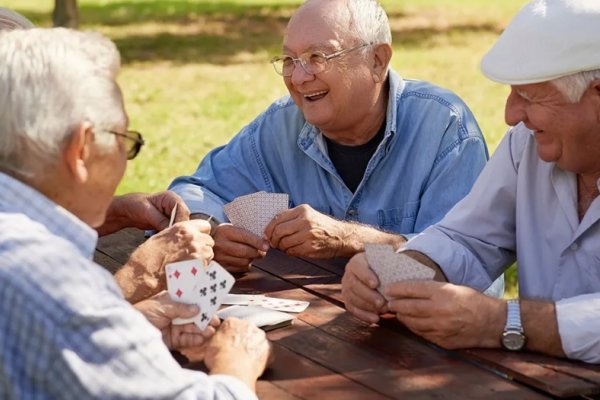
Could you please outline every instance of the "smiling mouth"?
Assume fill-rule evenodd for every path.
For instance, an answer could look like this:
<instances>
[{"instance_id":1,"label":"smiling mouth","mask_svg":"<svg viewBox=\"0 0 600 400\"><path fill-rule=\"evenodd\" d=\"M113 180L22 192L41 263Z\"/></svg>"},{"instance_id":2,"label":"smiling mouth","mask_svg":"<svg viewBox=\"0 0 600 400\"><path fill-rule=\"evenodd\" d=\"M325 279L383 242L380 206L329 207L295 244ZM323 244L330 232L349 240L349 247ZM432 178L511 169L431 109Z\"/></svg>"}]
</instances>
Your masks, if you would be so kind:
<instances>
[{"instance_id":1,"label":"smiling mouth","mask_svg":"<svg viewBox=\"0 0 600 400\"><path fill-rule=\"evenodd\" d=\"M322 91L320 91L304 95L304 98L312 102L312 101L316 101L321 99L325 97L328 93L327 89Z\"/></svg>"}]
</instances>

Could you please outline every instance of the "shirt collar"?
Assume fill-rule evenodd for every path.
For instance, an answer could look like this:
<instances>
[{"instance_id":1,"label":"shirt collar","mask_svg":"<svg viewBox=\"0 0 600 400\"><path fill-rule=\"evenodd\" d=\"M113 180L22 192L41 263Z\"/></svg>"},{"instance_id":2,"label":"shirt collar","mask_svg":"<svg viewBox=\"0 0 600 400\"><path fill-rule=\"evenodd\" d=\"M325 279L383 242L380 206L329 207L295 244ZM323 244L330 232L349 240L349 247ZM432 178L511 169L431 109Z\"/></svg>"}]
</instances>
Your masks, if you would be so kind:
<instances>
[{"instance_id":1,"label":"shirt collar","mask_svg":"<svg viewBox=\"0 0 600 400\"><path fill-rule=\"evenodd\" d=\"M387 110L387 124L385 138L396 132L398 102L400 99L405 87L405 81L394 71L391 68L388 73L389 85L389 90Z\"/></svg>"},{"instance_id":2,"label":"shirt collar","mask_svg":"<svg viewBox=\"0 0 600 400\"><path fill-rule=\"evenodd\" d=\"M43 225L55 235L61 237L74 244L84 257L91 259L94 252L97 240L97 232L74 215L49 199L37 190L4 173L0 172L0 208L0 213L19 213Z\"/></svg>"}]
</instances>

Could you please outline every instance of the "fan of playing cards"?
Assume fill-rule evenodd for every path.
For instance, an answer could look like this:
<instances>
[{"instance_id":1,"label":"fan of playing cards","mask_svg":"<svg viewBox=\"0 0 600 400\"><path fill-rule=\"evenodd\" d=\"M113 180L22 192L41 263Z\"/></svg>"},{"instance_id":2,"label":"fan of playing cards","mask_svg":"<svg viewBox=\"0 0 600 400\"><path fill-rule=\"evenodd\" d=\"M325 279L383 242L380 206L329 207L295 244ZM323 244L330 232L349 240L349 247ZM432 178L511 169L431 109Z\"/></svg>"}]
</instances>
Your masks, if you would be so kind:
<instances>
[{"instance_id":1,"label":"fan of playing cards","mask_svg":"<svg viewBox=\"0 0 600 400\"><path fill-rule=\"evenodd\" d=\"M263 191L258 192L238 197L233 201L224 206L224 211L232 224L245 229L262 238L266 227L276 215L283 211L288 209L289 202L289 198L288 194L282 193L270 193Z\"/></svg>"},{"instance_id":2,"label":"fan of playing cards","mask_svg":"<svg viewBox=\"0 0 600 400\"><path fill-rule=\"evenodd\" d=\"M371 268L377 275L380 283L377 289L381 294L385 296L383 291L386 286L396 282L408 280L429 280L433 278L436 273L431 269L410 257L401 253L396 253L391 245L383 244L374 244L366 243L365 249L367 260Z\"/></svg>"},{"instance_id":3,"label":"fan of playing cards","mask_svg":"<svg viewBox=\"0 0 600 400\"><path fill-rule=\"evenodd\" d=\"M177 319L173 320L173 324L183 324L193 322L201 329L205 329L216 312L231 289L235 281L234 277L215 261L211 262L205 271L202 260L196 259L168 264L166 265L167 289L172 299L179 302L198 305L200 309L200 313L195 317L190 319Z\"/></svg>"},{"instance_id":4,"label":"fan of playing cards","mask_svg":"<svg viewBox=\"0 0 600 400\"><path fill-rule=\"evenodd\" d=\"M259 327L275 328L290 322L294 317L286 312L299 313L308 307L310 302L269 297L261 295L228 294L235 281L234 277L215 261L211 262L205 271L202 260L197 259L167 264L165 268L166 272L168 294L173 300L184 303L199 305L200 313L195 317L188 319L174 319L173 324L195 323L199 329L204 330L221 305L226 304L235 306L221 310L218 314L220 318L235 317L252 321Z\"/></svg>"}]
</instances>

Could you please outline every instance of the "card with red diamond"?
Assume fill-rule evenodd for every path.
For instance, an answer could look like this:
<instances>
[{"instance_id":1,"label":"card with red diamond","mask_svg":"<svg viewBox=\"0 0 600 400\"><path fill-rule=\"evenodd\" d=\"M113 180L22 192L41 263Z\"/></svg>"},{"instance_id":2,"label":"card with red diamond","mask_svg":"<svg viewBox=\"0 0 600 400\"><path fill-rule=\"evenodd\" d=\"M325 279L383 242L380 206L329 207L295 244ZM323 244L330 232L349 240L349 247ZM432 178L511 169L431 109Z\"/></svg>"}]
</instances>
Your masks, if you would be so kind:
<instances>
[{"instance_id":1,"label":"card with red diamond","mask_svg":"<svg viewBox=\"0 0 600 400\"><path fill-rule=\"evenodd\" d=\"M176 325L195 323L201 330L205 329L235 282L235 278L216 262L212 261L205 270L202 260L198 259L167 264L165 268L168 292L172 300L179 302L199 305L200 311L195 317L183 319L179 317L171 322Z\"/></svg>"}]
</instances>

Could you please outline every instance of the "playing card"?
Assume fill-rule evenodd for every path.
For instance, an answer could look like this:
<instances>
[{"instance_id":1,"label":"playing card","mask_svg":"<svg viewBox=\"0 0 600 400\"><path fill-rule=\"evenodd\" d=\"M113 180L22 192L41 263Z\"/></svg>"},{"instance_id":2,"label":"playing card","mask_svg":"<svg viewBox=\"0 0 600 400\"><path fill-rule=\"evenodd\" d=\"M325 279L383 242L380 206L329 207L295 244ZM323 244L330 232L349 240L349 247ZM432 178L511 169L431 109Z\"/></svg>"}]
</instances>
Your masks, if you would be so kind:
<instances>
[{"instance_id":1,"label":"playing card","mask_svg":"<svg viewBox=\"0 0 600 400\"><path fill-rule=\"evenodd\" d=\"M259 192L254 199L255 225L251 231L261 238L264 234L264 230L276 215L288 209L289 202L289 198L288 194L280 193L275 193Z\"/></svg>"},{"instance_id":2,"label":"playing card","mask_svg":"<svg viewBox=\"0 0 600 400\"><path fill-rule=\"evenodd\" d=\"M408 280L428 280L433 278L435 273L432 269L401 253L396 253L391 245L373 244L365 244L365 248L367 260L371 268L377 275L380 283L378 287L378 291L383 294L383 291L386 286L396 282Z\"/></svg>"},{"instance_id":3,"label":"playing card","mask_svg":"<svg viewBox=\"0 0 600 400\"><path fill-rule=\"evenodd\" d=\"M284 326L290 325L294 318L294 316L283 312L272 310L257 306L244 306L234 305L220 310L217 314L221 320L233 317L252 322L257 326L267 331Z\"/></svg>"},{"instance_id":4,"label":"playing card","mask_svg":"<svg viewBox=\"0 0 600 400\"><path fill-rule=\"evenodd\" d=\"M230 274L220 265L213 260L209 265L206 271L205 276L201 283L196 287L195 291L197 296L195 302L200 308L200 312L193 320L199 328L203 330L208 324L222 303L222 302L231 289L235 281L234 277Z\"/></svg>"},{"instance_id":5,"label":"playing card","mask_svg":"<svg viewBox=\"0 0 600 400\"><path fill-rule=\"evenodd\" d=\"M264 236L264 231L266 227L276 215L288 208L289 200L289 196L284 193L270 193L262 191L238 197L224 206L224 211L231 223L234 225L245 229L260 237Z\"/></svg>"},{"instance_id":6,"label":"playing card","mask_svg":"<svg viewBox=\"0 0 600 400\"><path fill-rule=\"evenodd\" d=\"M189 260L167 264L165 267L166 278L167 282L167 289L172 299L179 302L191 303L195 300L194 288L198 283L201 277L204 273L204 268L202 260L195 259L193 260Z\"/></svg>"},{"instance_id":7,"label":"playing card","mask_svg":"<svg viewBox=\"0 0 600 400\"><path fill-rule=\"evenodd\" d=\"M248 305L250 300L257 298L264 298L264 295L250 294L231 294L231 293L226 295L221 305Z\"/></svg>"},{"instance_id":8,"label":"playing card","mask_svg":"<svg viewBox=\"0 0 600 400\"><path fill-rule=\"evenodd\" d=\"M197 304L200 308L200 313L196 316L192 318L177 318L172 321L173 325L178 325L190 323L195 323L201 330L205 329L233 285L236 280L227 271L213 260L205 271L201 260L190 260L166 265L167 285L168 291L172 299L179 302L190 304Z\"/></svg>"},{"instance_id":9,"label":"playing card","mask_svg":"<svg viewBox=\"0 0 600 400\"><path fill-rule=\"evenodd\" d=\"M307 308L310 303L306 301L293 300L289 299L285 299L270 297L263 296L262 298L254 298L248 300L248 306L259 306L265 308L279 311L292 312L298 313L303 311Z\"/></svg>"}]
</instances>

